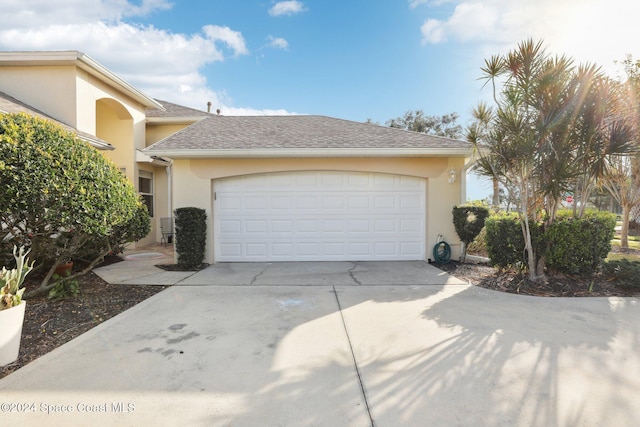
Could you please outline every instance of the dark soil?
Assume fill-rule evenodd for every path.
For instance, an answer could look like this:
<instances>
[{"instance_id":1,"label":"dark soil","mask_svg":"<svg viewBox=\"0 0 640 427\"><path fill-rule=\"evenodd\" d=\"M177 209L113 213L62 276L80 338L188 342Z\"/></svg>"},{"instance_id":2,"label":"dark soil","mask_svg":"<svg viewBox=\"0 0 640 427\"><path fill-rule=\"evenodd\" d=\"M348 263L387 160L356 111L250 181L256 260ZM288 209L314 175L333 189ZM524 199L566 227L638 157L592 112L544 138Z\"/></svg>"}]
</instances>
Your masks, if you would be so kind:
<instances>
[{"instance_id":1,"label":"dark soil","mask_svg":"<svg viewBox=\"0 0 640 427\"><path fill-rule=\"evenodd\" d=\"M155 266L166 271L200 271L204 269L210 265L206 263L203 263L198 266L192 268L183 266L178 264L159 264Z\"/></svg>"},{"instance_id":2,"label":"dark soil","mask_svg":"<svg viewBox=\"0 0 640 427\"><path fill-rule=\"evenodd\" d=\"M640 288L625 288L617 286L613 279L597 273L594 277L572 276L567 275L550 277L543 283L535 283L530 281L525 273L510 271L500 271L486 264L469 264L452 261L446 264L433 264L437 267L460 279L468 282L476 286L503 292L544 297L608 297L612 296L633 297L640 297Z\"/></svg>"},{"instance_id":3,"label":"dark soil","mask_svg":"<svg viewBox=\"0 0 640 427\"><path fill-rule=\"evenodd\" d=\"M92 272L79 278L80 291L79 295L58 300L50 300L45 296L26 299L27 303L19 357L15 362L0 368L0 378L3 377L103 322L163 290L167 286L114 285L108 284ZM27 290L34 289L39 285L39 277L29 275L25 283ZM120 261L119 257L112 257L107 263Z\"/></svg>"}]
</instances>

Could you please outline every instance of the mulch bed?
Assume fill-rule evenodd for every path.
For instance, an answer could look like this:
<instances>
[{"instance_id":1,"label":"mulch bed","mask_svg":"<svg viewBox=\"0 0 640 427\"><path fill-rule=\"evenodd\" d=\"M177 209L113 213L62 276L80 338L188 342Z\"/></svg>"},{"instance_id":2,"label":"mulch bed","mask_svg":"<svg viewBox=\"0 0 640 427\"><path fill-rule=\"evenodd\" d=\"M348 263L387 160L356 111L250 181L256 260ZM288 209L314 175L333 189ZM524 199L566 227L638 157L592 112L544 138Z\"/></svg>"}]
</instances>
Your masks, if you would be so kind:
<instances>
[{"instance_id":1,"label":"mulch bed","mask_svg":"<svg viewBox=\"0 0 640 427\"><path fill-rule=\"evenodd\" d=\"M0 368L0 378L5 376L105 321L163 290L168 286L114 285L109 284L92 272L79 278L80 294L74 297L69 297L59 300L50 300L45 296L26 299L27 303L19 357L15 362ZM25 283L27 290L34 289L39 285L39 277L29 275ZM107 263L117 262L121 259L113 256Z\"/></svg>"},{"instance_id":2,"label":"mulch bed","mask_svg":"<svg viewBox=\"0 0 640 427\"><path fill-rule=\"evenodd\" d=\"M502 292L545 297L609 297L613 296L632 297L640 297L640 288L625 288L617 286L607 277L600 275L593 277L569 276L549 277L546 282L540 283L531 282L526 275L519 272L509 271L500 271L486 264L466 264L453 261L446 264L433 264L437 267L460 279L477 286Z\"/></svg>"}]
</instances>

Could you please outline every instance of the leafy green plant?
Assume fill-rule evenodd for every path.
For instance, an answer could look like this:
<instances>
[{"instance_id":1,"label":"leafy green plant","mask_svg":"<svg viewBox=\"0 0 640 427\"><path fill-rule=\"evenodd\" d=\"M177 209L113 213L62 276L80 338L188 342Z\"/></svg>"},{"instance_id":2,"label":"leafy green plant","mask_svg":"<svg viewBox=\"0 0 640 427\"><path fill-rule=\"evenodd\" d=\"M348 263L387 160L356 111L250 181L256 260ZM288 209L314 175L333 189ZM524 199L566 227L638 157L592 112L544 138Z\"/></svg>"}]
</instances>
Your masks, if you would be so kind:
<instances>
[{"instance_id":1,"label":"leafy green plant","mask_svg":"<svg viewBox=\"0 0 640 427\"><path fill-rule=\"evenodd\" d=\"M526 269L527 263L527 257L520 219L516 213L499 213L488 218L485 223L486 233L486 243L488 255L493 265L502 269L511 268ZM532 234L538 238L541 230L540 224L532 222Z\"/></svg>"},{"instance_id":2,"label":"leafy green plant","mask_svg":"<svg viewBox=\"0 0 640 427\"><path fill-rule=\"evenodd\" d=\"M65 276L61 276L54 274L53 278L53 282L55 283L54 287L49 290L48 294L48 298L54 300L61 299L70 296L76 296L80 294L80 289L78 280L74 278L68 278L71 273L66 271Z\"/></svg>"},{"instance_id":3,"label":"leafy green plant","mask_svg":"<svg viewBox=\"0 0 640 427\"><path fill-rule=\"evenodd\" d=\"M176 237L175 248L178 255L178 265L184 269L194 269L201 266L204 258L206 242L206 212L202 209L191 207L179 208L174 211L175 215L175 229Z\"/></svg>"},{"instance_id":4,"label":"leafy green plant","mask_svg":"<svg viewBox=\"0 0 640 427\"><path fill-rule=\"evenodd\" d=\"M581 218L575 218L571 211L559 211L555 222L548 226L544 236L547 246L546 257L548 270L571 274L589 275L597 271L611 249L611 240L614 234L615 220L615 215L608 212L587 211Z\"/></svg>"},{"instance_id":5,"label":"leafy green plant","mask_svg":"<svg viewBox=\"0 0 640 427\"><path fill-rule=\"evenodd\" d=\"M464 243L463 247L462 260L464 260L466 256L467 247L480 233L484 227L486 218L489 216L489 211L487 207L476 205L461 205L454 207L452 212L453 218L453 222L456 232L460 239Z\"/></svg>"},{"instance_id":6,"label":"leafy green plant","mask_svg":"<svg viewBox=\"0 0 640 427\"><path fill-rule=\"evenodd\" d=\"M39 261L36 267L47 271L40 286L33 294L46 294L56 283L50 283L56 267L66 258L92 257L87 268L75 274L84 274L119 245L142 237L138 231L148 229L149 215L140 215L140 197L133 186L114 164L94 148L53 122L25 114L0 114L0 225L0 253L8 254L13 244L30 248L32 256Z\"/></svg>"},{"instance_id":7,"label":"leafy green plant","mask_svg":"<svg viewBox=\"0 0 640 427\"><path fill-rule=\"evenodd\" d=\"M25 290L22 286L27 275L33 268L34 261L29 264L27 257L29 251L25 251L24 247L19 248L19 252L14 245L13 253L16 263L16 269L7 270L4 266L0 272L0 310L7 309L19 305L22 301L22 296Z\"/></svg>"}]
</instances>

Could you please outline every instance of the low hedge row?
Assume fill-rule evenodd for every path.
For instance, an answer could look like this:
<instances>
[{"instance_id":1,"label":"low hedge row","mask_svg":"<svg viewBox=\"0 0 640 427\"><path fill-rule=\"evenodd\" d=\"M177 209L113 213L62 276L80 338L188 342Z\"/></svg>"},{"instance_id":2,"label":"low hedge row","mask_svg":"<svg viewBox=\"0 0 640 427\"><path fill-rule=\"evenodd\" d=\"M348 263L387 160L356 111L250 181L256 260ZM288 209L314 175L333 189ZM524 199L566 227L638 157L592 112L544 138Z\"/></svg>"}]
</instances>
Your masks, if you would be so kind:
<instances>
[{"instance_id":1,"label":"low hedge row","mask_svg":"<svg viewBox=\"0 0 640 427\"><path fill-rule=\"evenodd\" d=\"M614 235L615 215L608 212L589 211L582 218L574 218L571 211L561 211L554 222L545 229L542 223L531 222L530 226L533 244L538 256L545 256L546 267L551 271L569 274L592 274L597 270L607 256L611 248L611 240ZM486 220L487 250L493 264L501 268L515 267L526 268L527 262L522 227L516 214L497 214Z\"/></svg>"}]
</instances>

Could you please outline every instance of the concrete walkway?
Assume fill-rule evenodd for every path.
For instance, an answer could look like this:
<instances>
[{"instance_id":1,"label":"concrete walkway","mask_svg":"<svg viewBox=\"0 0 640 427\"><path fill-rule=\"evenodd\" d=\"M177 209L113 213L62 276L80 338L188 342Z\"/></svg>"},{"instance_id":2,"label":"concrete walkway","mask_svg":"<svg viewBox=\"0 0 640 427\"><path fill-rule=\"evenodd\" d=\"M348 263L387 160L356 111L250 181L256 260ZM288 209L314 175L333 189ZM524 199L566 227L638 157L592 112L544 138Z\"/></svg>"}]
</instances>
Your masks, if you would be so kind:
<instances>
[{"instance_id":1,"label":"concrete walkway","mask_svg":"<svg viewBox=\"0 0 640 427\"><path fill-rule=\"evenodd\" d=\"M540 298L503 294L467 285L406 283L409 272L423 268L429 276L431 266L399 263L381 264L345 263L337 266L317 265L318 275L335 275L323 282L299 286L300 271L261 265L229 265L218 273L225 278L246 276L244 286L228 285L212 272L180 278L179 284L158 294L1 380L2 422L18 425L68 425L310 426L636 426L640 412L640 300L616 298ZM366 284L383 269L397 284ZM335 269L351 266L339 275Z\"/></svg>"},{"instance_id":2,"label":"concrete walkway","mask_svg":"<svg viewBox=\"0 0 640 427\"><path fill-rule=\"evenodd\" d=\"M361 286L372 285L425 285L464 284L464 282L422 261L382 262L289 262L267 263L222 263L214 264L198 272L166 271L156 266L173 263L173 259L168 255L155 252L128 255L126 261L93 270L104 280L116 284L147 284L202 286L283 286L357 285Z\"/></svg>"}]
</instances>

